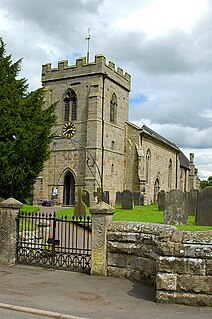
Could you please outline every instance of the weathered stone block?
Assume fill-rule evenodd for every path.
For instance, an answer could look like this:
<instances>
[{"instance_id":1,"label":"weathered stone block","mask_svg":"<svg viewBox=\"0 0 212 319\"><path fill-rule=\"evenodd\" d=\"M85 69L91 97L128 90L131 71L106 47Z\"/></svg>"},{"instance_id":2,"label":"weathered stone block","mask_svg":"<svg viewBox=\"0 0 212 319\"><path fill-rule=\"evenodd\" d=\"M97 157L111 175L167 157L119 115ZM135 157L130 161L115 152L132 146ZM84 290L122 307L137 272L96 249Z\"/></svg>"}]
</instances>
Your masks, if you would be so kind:
<instances>
[{"instance_id":1,"label":"weathered stone block","mask_svg":"<svg viewBox=\"0 0 212 319\"><path fill-rule=\"evenodd\" d=\"M183 275L179 275L177 276L177 280L178 288L180 288L182 290L189 292L201 293L206 294L211 294L212 296L212 276L205 276Z\"/></svg>"},{"instance_id":2,"label":"weathered stone block","mask_svg":"<svg viewBox=\"0 0 212 319\"><path fill-rule=\"evenodd\" d=\"M177 274L167 273L158 273L156 277L156 285L157 289L172 291L176 291L177 285Z\"/></svg>"},{"instance_id":3,"label":"weathered stone block","mask_svg":"<svg viewBox=\"0 0 212 319\"><path fill-rule=\"evenodd\" d=\"M174 253L175 256L189 257L194 258L212 258L212 245L207 245L189 244L178 244L180 245L175 244L175 248Z\"/></svg>"},{"instance_id":4,"label":"weathered stone block","mask_svg":"<svg viewBox=\"0 0 212 319\"><path fill-rule=\"evenodd\" d=\"M119 267L126 268L143 271L144 272L152 274L155 274L156 270L156 264L154 260L146 258L139 257L137 256L124 254L112 253L108 253L108 265L111 266L115 266Z\"/></svg>"},{"instance_id":5,"label":"weathered stone block","mask_svg":"<svg viewBox=\"0 0 212 319\"><path fill-rule=\"evenodd\" d=\"M152 245L156 246L158 242L158 237L154 235L150 234L145 234L138 232L122 232L118 231L112 232L114 231L108 231L108 240L110 241L129 242L134 242L143 244Z\"/></svg>"},{"instance_id":6,"label":"weathered stone block","mask_svg":"<svg viewBox=\"0 0 212 319\"><path fill-rule=\"evenodd\" d=\"M203 294L185 293L179 293L167 291L158 290L156 293L156 300L157 302L166 303L175 303L188 305L197 306L212 306L212 296L210 295Z\"/></svg>"},{"instance_id":7,"label":"weathered stone block","mask_svg":"<svg viewBox=\"0 0 212 319\"><path fill-rule=\"evenodd\" d=\"M170 238L172 236L173 232L176 228L175 226L167 225L156 224L152 223L136 222L115 222L111 223L108 229L108 230L113 232L117 231L124 232L137 232L147 234L153 234L157 236L160 236L160 239Z\"/></svg>"},{"instance_id":8,"label":"weathered stone block","mask_svg":"<svg viewBox=\"0 0 212 319\"><path fill-rule=\"evenodd\" d=\"M205 275L206 265L205 260L201 259L189 258L168 257L159 257L157 264L159 273L160 272L170 272L180 274L188 274L201 275Z\"/></svg>"},{"instance_id":9,"label":"weathered stone block","mask_svg":"<svg viewBox=\"0 0 212 319\"><path fill-rule=\"evenodd\" d=\"M212 260L206 260L206 275L208 276L212 276Z\"/></svg>"},{"instance_id":10,"label":"weathered stone block","mask_svg":"<svg viewBox=\"0 0 212 319\"><path fill-rule=\"evenodd\" d=\"M208 244L212 245L212 231L210 230L206 231L196 232L190 232L184 231L183 233L183 237L182 242L185 243L191 243L196 244L194 243L201 244Z\"/></svg>"},{"instance_id":11,"label":"weathered stone block","mask_svg":"<svg viewBox=\"0 0 212 319\"><path fill-rule=\"evenodd\" d=\"M153 259L155 260L157 258L156 247L154 246L149 245L145 245L138 243L131 243L113 242L109 242L108 245L108 251L111 253L118 253L132 255Z\"/></svg>"},{"instance_id":12,"label":"weathered stone block","mask_svg":"<svg viewBox=\"0 0 212 319\"><path fill-rule=\"evenodd\" d=\"M147 284L150 286L155 286L155 275L153 274L149 274L138 270L123 268L109 266L108 269L108 276L110 276L120 278L126 278L131 279L142 282L142 283Z\"/></svg>"},{"instance_id":13,"label":"weathered stone block","mask_svg":"<svg viewBox=\"0 0 212 319\"><path fill-rule=\"evenodd\" d=\"M163 256L173 256L174 254L175 248L175 244L174 244L170 242L158 242L157 250L157 254Z\"/></svg>"}]
</instances>

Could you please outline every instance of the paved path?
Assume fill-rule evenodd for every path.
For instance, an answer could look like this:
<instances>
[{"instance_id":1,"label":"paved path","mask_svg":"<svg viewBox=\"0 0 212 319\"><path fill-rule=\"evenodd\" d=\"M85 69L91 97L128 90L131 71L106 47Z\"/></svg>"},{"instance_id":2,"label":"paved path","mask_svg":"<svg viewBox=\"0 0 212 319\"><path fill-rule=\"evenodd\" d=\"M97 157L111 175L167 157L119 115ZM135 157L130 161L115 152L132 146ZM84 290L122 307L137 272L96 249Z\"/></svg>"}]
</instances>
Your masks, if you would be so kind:
<instances>
[{"instance_id":1,"label":"paved path","mask_svg":"<svg viewBox=\"0 0 212 319\"><path fill-rule=\"evenodd\" d=\"M42 268L29 266L18 265L9 267L4 266L0 266L0 303L3 303L54 312L58 314L68 314L69 316L78 316L82 318L101 319L152 319L156 318L165 319L197 319L202 318L207 319L211 318L212 309L208 307L194 307L172 304L168 305L164 304L158 304L154 302L154 289L150 288L129 280L109 277L104 277L90 276L82 273L54 270L47 270Z\"/></svg>"}]
</instances>

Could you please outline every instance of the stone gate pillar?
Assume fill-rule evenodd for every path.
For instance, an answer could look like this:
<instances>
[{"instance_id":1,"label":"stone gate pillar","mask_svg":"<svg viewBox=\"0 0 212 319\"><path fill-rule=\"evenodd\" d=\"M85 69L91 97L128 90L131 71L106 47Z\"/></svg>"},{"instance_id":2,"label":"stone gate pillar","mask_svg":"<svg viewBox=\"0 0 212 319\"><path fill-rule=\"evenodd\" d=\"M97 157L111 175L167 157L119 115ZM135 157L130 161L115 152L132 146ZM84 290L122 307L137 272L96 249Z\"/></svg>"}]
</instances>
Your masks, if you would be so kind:
<instances>
[{"instance_id":1,"label":"stone gate pillar","mask_svg":"<svg viewBox=\"0 0 212 319\"><path fill-rule=\"evenodd\" d=\"M4 264L9 265L14 264L16 260L16 240L17 236L16 231L16 218L20 209L23 205L22 203L18 201L13 198L10 198L0 203L0 264Z\"/></svg>"},{"instance_id":2,"label":"stone gate pillar","mask_svg":"<svg viewBox=\"0 0 212 319\"><path fill-rule=\"evenodd\" d=\"M103 275L101 276L107 275L107 229L109 224L112 220L113 215L116 210L105 202L100 202L94 206L89 210L92 215L92 241L91 264L92 262L91 269L91 275Z\"/></svg>"}]
</instances>

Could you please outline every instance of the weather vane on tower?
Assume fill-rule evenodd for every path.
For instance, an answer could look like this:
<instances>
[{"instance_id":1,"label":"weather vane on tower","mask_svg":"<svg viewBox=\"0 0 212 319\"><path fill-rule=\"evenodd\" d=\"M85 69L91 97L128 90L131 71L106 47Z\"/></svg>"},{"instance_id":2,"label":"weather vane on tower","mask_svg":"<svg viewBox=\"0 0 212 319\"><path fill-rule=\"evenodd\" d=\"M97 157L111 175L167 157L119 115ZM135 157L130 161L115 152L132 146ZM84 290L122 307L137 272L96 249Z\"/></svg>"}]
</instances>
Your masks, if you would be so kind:
<instances>
[{"instance_id":1,"label":"weather vane on tower","mask_svg":"<svg viewBox=\"0 0 212 319\"><path fill-rule=\"evenodd\" d=\"M90 28L88 28L88 36L84 39L88 41L87 54L87 63L89 63L89 59L90 51L89 53L90 49L90 41L91 37L90 32Z\"/></svg>"}]
</instances>

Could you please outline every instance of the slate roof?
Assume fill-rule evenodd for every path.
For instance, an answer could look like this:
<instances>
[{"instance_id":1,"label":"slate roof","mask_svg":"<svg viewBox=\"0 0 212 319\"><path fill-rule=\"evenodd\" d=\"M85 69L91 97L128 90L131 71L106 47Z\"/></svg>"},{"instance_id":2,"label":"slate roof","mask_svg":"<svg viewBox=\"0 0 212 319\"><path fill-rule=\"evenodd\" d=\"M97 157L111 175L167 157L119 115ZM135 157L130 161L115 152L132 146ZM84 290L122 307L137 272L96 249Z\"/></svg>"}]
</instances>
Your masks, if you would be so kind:
<instances>
[{"instance_id":1,"label":"slate roof","mask_svg":"<svg viewBox=\"0 0 212 319\"><path fill-rule=\"evenodd\" d=\"M144 125L140 128L134 124L130 122L128 122L126 123L134 127L135 129L140 130L141 134L146 134L167 145L168 145L178 151L180 166L188 170L190 170L189 164L189 160L188 159L185 155L179 148L176 144L168 140L162 136L145 125Z\"/></svg>"},{"instance_id":2,"label":"slate roof","mask_svg":"<svg viewBox=\"0 0 212 319\"><path fill-rule=\"evenodd\" d=\"M179 154L180 166L189 170L190 169L189 165L189 161L187 157L186 157L184 153L180 152Z\"/></svg>"},{"instance_id":3,"label":"slate roof","mask_svg":"<svg viewBox=\"0 0 212 319\"><path fill-rule=\"evenodd\" d=\"M176 150L180 153L181 151L176 144L168 140L151 129L145 125L143 125L141 129L141 134L146 134L165 144L170 146L170 147L175 149Z\"/></svg>"}]
</instances>

